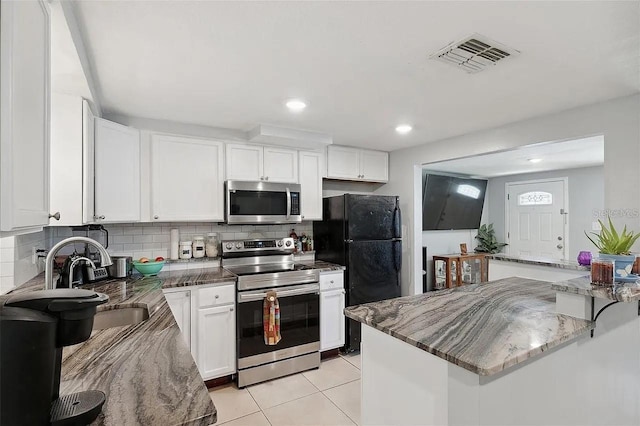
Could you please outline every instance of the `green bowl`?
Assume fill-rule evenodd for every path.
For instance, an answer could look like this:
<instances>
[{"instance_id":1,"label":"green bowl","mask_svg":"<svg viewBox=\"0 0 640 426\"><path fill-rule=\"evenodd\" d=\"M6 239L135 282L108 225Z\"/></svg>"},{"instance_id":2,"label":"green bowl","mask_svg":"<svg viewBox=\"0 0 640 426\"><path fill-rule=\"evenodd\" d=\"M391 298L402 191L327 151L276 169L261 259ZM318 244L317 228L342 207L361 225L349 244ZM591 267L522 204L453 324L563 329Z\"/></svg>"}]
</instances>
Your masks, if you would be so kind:
<instances>
[{"instance_id":1,"label":"green bowl","mask_svg":"<svg viewBox=\"0 0 640 426\"><path fill-rule=\"evenodd\" d=\"M137 262L136 260L132 262L134 268L139 272L145 276L150 276L157 275L163 267L166 261L152 261L144 263Z\"/></svg>"}]
</instances>

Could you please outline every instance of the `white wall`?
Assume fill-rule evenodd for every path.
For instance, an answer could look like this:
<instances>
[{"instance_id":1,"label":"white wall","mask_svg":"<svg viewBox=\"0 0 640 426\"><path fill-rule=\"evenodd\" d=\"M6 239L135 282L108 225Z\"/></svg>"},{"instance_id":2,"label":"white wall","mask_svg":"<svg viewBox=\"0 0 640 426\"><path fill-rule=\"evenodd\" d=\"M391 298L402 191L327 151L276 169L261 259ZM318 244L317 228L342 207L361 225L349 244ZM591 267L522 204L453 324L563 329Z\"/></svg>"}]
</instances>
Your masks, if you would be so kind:
<instances>
[{"instance_id":1,"label":"white wall","mask_svg":"<svg viewBox=\"0 0 640 426\"><path fill-rule=\"evenodd\" d=\"M640 211L640 107L640 95L634 95L526 120L495 128L396 151L390 152L390 182L379 189L377 193L399 195L404 214L403 223L407 228L411 240L403 250L403 270L402 287L403 295L421 292L422 287L421 270L421 226L413 226L421 223L421 211L415 206L420 204L421 182L420 168L422 164L509 149L536 143L574 139L603 133L605 140L604 184L606 209L630 209L630 214L620 220L621 225L627 224L631 229L640 230L640 215L632 213Z\"/></svg>"},{"instance_id":2,"label":"white wall","mask_svg":"<svg viewBox=\"0 0 640 426\"><path fill-rule=\"evenodd\" d=\"M581 168L547 172L526 174L493 178L489 180L487 191L491 194L488 208L489 212L488 219L493 223L498 241L506 241L505 216L505 183L510 182L516 182L530 180L568 177L569 198L567 207L569 214L569 226L568 233L569 251L567 255L567 259L576 261L579 251L584 250L595 252L595 247L587 239L584 232L592 230L592 222L597 220L599 214L604 208L604 167L595 167ZM612 218L616 224L618 219Z\"/></svg>"},{"instance_id":3,"label":"white wall","mask_svg":"<svg viewBox=\"0 0 640 426\"><path fill-rule=\"evenodd\" d=\"M0 238L0 294L4 294L15 287L19 286L43 271L44 271L44 258L37 258L35 264L32 261L33 248L35 247L44 249L49 247L49 236L46 229L38 232L9 237Z\"/></svg>"}]
</instances>

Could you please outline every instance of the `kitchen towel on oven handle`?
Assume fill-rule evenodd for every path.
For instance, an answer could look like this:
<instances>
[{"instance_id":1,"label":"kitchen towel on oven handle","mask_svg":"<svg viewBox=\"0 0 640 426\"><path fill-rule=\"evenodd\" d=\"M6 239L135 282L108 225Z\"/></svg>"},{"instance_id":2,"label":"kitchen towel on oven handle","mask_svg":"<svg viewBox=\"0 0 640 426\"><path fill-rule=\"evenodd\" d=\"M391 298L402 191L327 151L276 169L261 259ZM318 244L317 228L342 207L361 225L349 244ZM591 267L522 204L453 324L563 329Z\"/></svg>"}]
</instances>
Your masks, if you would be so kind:
<instances>
[{"instance_id":1,"label":"kitchen towel on oven handle","mask_svg":"<svg viewBox=\"0 0 640 426\"><path fill-rule=\"evenodd\" d=\"M276 345L281 340L280 327L280 310L276 292L274 291L268 291L263 302L263 321L264 341L266 345Z\"/></svg>"}]
</instances>

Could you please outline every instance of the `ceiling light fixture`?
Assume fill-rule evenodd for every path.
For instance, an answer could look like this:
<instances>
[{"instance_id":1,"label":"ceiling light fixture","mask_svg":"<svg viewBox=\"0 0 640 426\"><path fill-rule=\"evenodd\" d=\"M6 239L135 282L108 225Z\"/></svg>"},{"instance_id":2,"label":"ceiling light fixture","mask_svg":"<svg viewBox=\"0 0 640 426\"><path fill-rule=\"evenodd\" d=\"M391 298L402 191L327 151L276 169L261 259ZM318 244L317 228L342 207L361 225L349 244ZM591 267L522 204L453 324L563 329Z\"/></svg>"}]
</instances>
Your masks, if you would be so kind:
<instances>
[{"instance_id":1,"label":"ceiling light fixture","mask_svg":"<svg viewBox=\"0 0 640 426\"><path fill-rule=\"evenodd\" d=\"M532 158L527 160L530 162L533 163L538 163L542 161L542 159L538 158Z\"/></svg>"},{"instance_id":2,"label":"ceiling light fixture","mask_svg":"<svg viewBox=\"0 0 640 426\"><path fill-rule=\"evenodd\" d=\"M400 133L401 134L405 134L409 133L412 129L412 126L407 124L401 124L403 125L399 125L395 128L396 132Z\"/></svg>"},{"instance_id":3,"label":"ceiling light fixture","mask_svg":"<svg viewBox=\"0 0 640 426\"><path fill-rule=\"evenodd\" d=\"M294 112L299 112L305 109L307 105L306 104L306 103L300 100L296 99L292 99L288 101L287 100L286 105L288 109Z\"/></svg>"}]
</instances>

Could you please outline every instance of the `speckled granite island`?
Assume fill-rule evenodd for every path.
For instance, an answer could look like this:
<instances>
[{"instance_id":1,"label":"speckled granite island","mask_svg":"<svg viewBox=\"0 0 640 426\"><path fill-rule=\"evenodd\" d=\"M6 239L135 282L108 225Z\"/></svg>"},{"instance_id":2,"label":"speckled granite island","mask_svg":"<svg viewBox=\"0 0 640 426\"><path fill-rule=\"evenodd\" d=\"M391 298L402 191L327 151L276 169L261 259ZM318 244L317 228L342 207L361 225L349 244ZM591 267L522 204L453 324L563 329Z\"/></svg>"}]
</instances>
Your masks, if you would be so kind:
<instances>
[{"instance_id":1,"label":"speckled granite island","mask_svg":"<svg viewBox=\"0 0 640 426\"><path fill-rule=\"evenodd\" d=\"M495 280L515 276L552 282L576 278L589 273L589 267L579 265L576 261L524 256L514 256L503 254L492 254L487 256L489 264L489 280Z\"/></svg>"},{"instance_id":2,"label":"speckled granite island","mask_svg":"<svg viewBox=\"0 0 640 426\"><path fill-rule=\"evenodd\" d=\"M131 307L147 307L150 319L135 325L110 328L93 332L86 342L65 348L63 354L61 389L63 394L89 389L101 390L108 396L101 414L93 424L98 425L209 425L215 423L217 413L195 363L177 325L161 289L166 288L235 281L235 276L220 268L207 269L164 272L155 277L143 278L139 276L127 279L105 281L82 287L107 294L110 299L108 304L98 307L98 311ZM41 274L13 291L17 293L42 289L44 278Z\"/></svg>"},{"instance_id":3,"label":"speckled granite island","mask_svg":"<svg viewBox=\"0 0 640 426\"><path fill-rule=\"evenodd\" d=\"M344 311L347 316L362 323L362 424L451 425L465 424L482 425L539 425L640 424L640 323L636 312L623 310L599 324L595 338L591 338L589 332L596 324L591 320L557 313L555 290L550 282L513 277L485 283L350 307Z\"/></svg>"}]
</instances>

